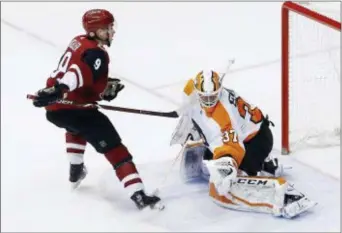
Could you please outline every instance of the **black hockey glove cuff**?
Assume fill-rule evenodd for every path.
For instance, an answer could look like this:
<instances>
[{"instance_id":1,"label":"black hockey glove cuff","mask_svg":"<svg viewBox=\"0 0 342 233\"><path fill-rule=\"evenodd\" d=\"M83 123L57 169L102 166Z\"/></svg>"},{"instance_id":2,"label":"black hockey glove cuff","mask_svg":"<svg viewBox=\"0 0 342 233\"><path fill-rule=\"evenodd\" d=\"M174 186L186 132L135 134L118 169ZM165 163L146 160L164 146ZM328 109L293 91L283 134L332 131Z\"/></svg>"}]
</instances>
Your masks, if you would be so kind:
<instances>
[{"instance_id":1,"label":"black hockey glove cuff","mask_svg":"<svg viewBox=\"0 0 342 233\"><path fill-rule=\"evenodd\" d=\"M101 97L103 100L110 101L116 98L118 93L125 87L124 85L120 83L121 80L114 78L108 78L108 83L106 88L102 94L101 93Z\"/></svg>"},{"instance_id":2,"label":"black hockey glove cuff","mask_svg":"<svg viewBox=\"0 0 342 233\"><path fill-rule=\"evenodd\" d=\"M55 103L58 99L62 99L64 94L65 93L69 91L69 87L67 85L63 84L56 84L55 86L47 88L42 89L37 92L37 96L35 100L33 101L33 105L36 107L44 107L51 104Z\"/></svg>"}]
</instances>

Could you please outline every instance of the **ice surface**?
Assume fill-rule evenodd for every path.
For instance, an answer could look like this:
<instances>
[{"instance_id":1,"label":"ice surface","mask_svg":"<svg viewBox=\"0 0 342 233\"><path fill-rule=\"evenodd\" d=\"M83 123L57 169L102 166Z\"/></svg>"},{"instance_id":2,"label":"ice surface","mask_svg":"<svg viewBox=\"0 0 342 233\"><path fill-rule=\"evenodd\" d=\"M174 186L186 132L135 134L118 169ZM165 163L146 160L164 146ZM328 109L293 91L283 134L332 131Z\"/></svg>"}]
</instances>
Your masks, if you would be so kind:
<instances>
[{"instance_id":1,"label":"ice surface","mask_svg":"<svg viewBox=\"0 0 342 233\"><path fill-rule=\"evenodd\" d=\"M33 93L44 85L46 78L56 66L59 58L72 36L82 32L80 17L84 11L92 7L109 9L115 13L119 23L119 29L113 46L110 50L112 71L126 78L127 87L113 103L120 106L166 111L173 110L179 101L183 82L203 67L212 65L215 69L222 69L229 58L236 57L236 63L233 68L237 70L252 65L274 61L267 65L245 71L233 72L225 81L225 85L234 89L268 113L277 126L273 130L275 137L275 154L279 154L280 146L280 3L170 3L2 3L1 12L1 162L1 231L8 231L226 231L297 231L340 231L340 147L301 150L290 156L280 158L293 167L287 177L300 190L319 203L314 210L301 217L291 220L278 219L264 214L245 213L224 209L216 205L209 199L207 185L200 182L185 184L180 181L176 163L161 190L161 196L168 207L162 212L137 211L118 181L111 167L104 158L88 145L85 158L89 173L79 189L72 192L68 185L68 162L65 154L64 131L54 127L45 120L44 110L35 108L25 99L26 93ZM152 191L159 186L170 167L180 148L176 146L169 147L169 139L178 120L106 111L133 155L148 191ZM31 35L34 34L53 43L48 44ZM16 25L19 30L9 26L6 21ZM44 11L37 10L37 6L44 7ZM153 87L168 85L158 90Z\"/></svg>"}]
</instances>

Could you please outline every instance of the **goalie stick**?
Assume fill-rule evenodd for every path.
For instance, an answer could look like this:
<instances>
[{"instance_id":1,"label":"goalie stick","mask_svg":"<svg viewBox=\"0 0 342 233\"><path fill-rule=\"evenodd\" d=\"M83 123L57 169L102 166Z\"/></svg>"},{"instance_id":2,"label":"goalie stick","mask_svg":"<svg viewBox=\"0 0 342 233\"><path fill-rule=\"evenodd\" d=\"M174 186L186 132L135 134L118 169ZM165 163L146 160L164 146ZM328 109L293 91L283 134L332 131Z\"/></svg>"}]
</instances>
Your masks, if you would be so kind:
<instances>
[{"instance_id":1,"label":"goalie stick","mask_svg":"<svg viewBox=\"0 0 342 233\"><path fill-rule=\"evenodd\" d=\"M227 73L229 73L230 69L231 66L235 63L235 59L232 59L228 60L228 63L225 71L220 78L220 82L223 83L223 80Z\"/></svg>"}]
</instances>

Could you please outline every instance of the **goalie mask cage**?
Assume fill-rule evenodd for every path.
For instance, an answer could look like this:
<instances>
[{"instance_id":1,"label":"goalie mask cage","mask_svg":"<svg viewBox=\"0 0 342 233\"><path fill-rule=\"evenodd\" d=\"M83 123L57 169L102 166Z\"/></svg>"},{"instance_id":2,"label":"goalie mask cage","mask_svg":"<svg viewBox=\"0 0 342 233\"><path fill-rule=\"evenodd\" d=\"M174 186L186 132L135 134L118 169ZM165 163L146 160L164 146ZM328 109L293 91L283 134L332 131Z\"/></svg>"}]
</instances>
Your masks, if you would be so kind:
<instances>
[{"instance_id":1,"label":"goalie mask cage","mask_svg":"<svg viewBox=\"0 0 342 233\"><path fill-rule=\"evenodd\" d=\"M282 78L281 84L282 86L282 154L288 154L301 148L310 146L323 147L340 145L340 33L341 29L340 16L340 3L329 9L313 9L308 2L300 4L288 1L283 3L282 10Z\"/></svg>"}]
</instances>

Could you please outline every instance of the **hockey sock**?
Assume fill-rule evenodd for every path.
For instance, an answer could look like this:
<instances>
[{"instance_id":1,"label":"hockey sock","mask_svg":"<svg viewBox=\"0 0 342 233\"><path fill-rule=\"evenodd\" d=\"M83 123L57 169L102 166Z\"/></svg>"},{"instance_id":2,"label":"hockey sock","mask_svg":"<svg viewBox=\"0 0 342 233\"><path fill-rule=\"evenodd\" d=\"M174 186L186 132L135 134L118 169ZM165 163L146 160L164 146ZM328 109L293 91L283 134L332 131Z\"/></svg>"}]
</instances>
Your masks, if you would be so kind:
<instances>
[{"instance_id":1,"label":"hockey sock","mask_svg":"<svg viewBox=\"0 0 342 233\"><path fill-rule=\"evenodd\" d=\"M141 179L139 174L132 159L132 157L125 146L121 144L120 145L112 149L106 153L105 152L105 156L107 159L113 166L115 170L117 176L120 181L128 192L130 196L135 192L144 189L144 186Z\"/></svg>"},{"instance_id":2,"label":"hockey sock","mask_svg":"<svg viewBox=\"0 0 342 233\"><path fill-rule=\"evenodd\" d=\"M73 134L69 132L68 132L65 134L66 138L66 149L68 157L70 164L80 164L84 162L84 154L86 146L86 140L81 137L81 136Z\"/></svg>"}]
</instances>

